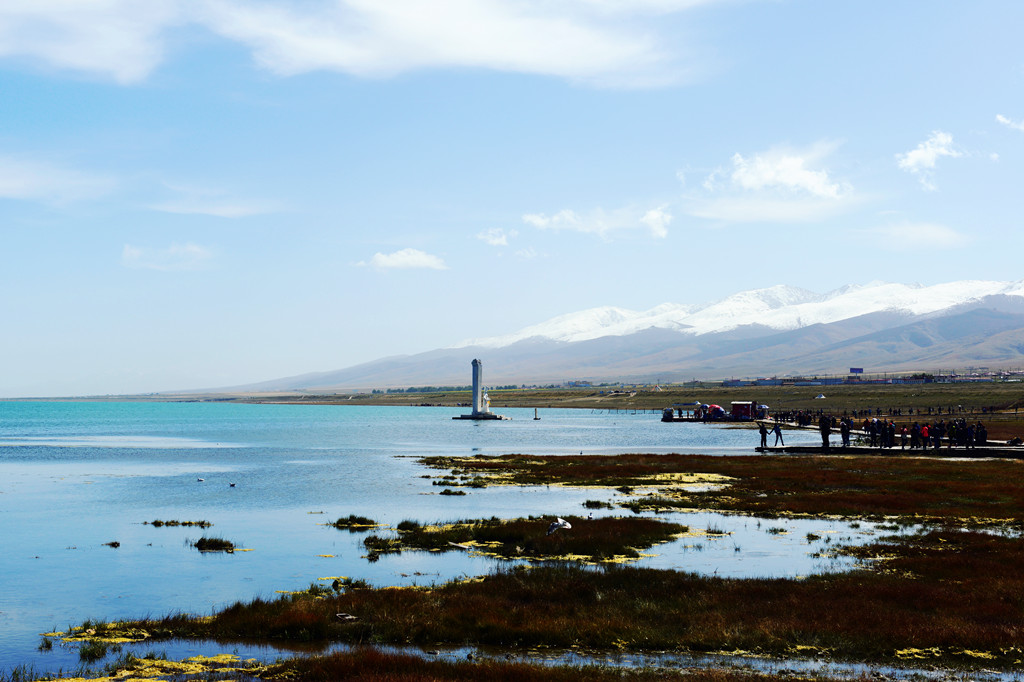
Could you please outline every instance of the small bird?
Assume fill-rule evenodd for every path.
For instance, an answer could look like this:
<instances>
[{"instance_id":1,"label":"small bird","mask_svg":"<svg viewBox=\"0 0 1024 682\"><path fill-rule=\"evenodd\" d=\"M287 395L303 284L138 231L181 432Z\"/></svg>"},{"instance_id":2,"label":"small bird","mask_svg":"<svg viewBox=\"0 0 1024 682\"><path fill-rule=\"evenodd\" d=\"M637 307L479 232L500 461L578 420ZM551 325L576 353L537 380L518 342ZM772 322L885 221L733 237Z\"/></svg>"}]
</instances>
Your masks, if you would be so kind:
<instances>
[{"instance_id":1,"label":"small bird","mask_svg":"<svg viewBox=\"0 0 1024 682\"><path fill-rule=\"evenodd\" d=\"M559 517L556 517L556 521L552 522L549 526L547 533L548 536L560 529L571 529L571 524L567 521Z\"/></svg>"},{"instance_id":2,"label":"small bird","mask_svg":"<svg viewBox=\"0 0 1024 682\"><path fill-rule=\"evenodd\" d=\"M593 520L593 512L589 512L588 515L587 519L589 520Z\"/></svg>"},{"instance_id":3,"label":"small bird","mask_svg":"<svg viewBox=\"0 0 1024 682\"><path fill-rule=\"evenodd\" d=\"M200 477L200 478L197 479L197 482L204 482L205 480L205 479Z\"/></svg>"},{"instance_id":4,"label":"small bird","mask_svg":"<svg viewBox=\"0 0 1024 682\"><path fill-rule=\"evenodd\" d=\"M229 487L236 487L236 483L234 482L230 482L229 485Z\"/></svg>"}]
</instances>

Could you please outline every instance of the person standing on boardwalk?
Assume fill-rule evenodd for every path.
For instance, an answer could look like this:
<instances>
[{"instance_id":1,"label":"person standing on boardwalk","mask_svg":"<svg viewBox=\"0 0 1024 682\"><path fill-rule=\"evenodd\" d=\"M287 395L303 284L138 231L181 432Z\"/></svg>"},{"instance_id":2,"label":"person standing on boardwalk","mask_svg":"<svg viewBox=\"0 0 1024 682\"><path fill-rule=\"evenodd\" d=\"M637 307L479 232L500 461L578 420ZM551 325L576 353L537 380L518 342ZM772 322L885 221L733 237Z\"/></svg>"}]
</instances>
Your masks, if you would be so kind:
<instances>
[{"instance_id":1,"label":"person standing on boardwalk","mask_svg":"<svg viewBox=\"0 0 1024 682\"><path fill-rule=\"evenodd\" d=\"M775 436L775 442L774 446L778 446L780 443L784 446L784 441L782 435L781 427L778 421L776 421L773 427L772 432Z\"/></svg>"},{"instance_id":2,"label":"person standing on boardwalk","mask_svg":"<svg viewBox=\"0 0 1024 682\"><path fill-rule=\"evenodd\" d=\"M767 441L768 431L764 423L765 422L759 422L760 446L763 450L767 448Z\"/></svg>"},{"instance_id":3,"label":"person standing on boardwalk","mask_svg":"<svg viewBox=\"0 0 1024 682\"><path fill-rule=\"evenodd\" d=\"M819 429L822 439L822 448L825 452L829 450L829 437L831 429L831 421L829 417L823 414L819 419Z\"/></svg>"},{"instance_id":4,"label":"person standing on boardwalk","mask_svg":"<svg viewBox=\"0 0 1024 682\"><path fill-rule=\"evenodd\" d=\"M840 431L842 447L846 448L850 446L850 421L846 419L840 420Z\"/></svg>"}]
</instances>

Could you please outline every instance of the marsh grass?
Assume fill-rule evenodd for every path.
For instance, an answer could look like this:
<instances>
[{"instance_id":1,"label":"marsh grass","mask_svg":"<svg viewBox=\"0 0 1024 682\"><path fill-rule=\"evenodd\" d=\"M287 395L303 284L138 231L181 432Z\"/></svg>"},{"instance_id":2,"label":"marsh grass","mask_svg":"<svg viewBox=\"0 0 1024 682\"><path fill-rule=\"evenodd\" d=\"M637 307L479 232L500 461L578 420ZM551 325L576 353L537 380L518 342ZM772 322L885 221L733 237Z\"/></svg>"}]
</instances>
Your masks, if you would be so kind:
<instances>
[{"instance_id":1,"label":"marsh grass","mask_svg":"<svg viewBox=\"0 0 1024 682\"><path fill-rule=\"evenodd\" d=\"M347 530L351 533L358 532L365 532L380 525L377 522L367 517L350 514L349 516L340 518L331 524L338 529Z\"/></svg>"},{"instance_id":2,"label":"marsh grass","mask_svg":"<svg viewBox=\"0 0 1024 682\"><path fill-rule=\"evenodd\" d=\"M79 644L79 659L84 662L89 663L96 662L103 659L111 652L119 652L122 646L99 640L88 640Z\"/></svg>"},{"instance_id":3,"label":"marsh grass","mask_svg":"<svg viewBox=\"0 0 1024 682\"><path fill-rule=\"evenodd\" d=\"M547 534L552 517L531 517L509 520L494 518L487 520L465 520L424 526L412 521L404 521L398 525L398 533L396 537L369 536L363 543L372 553L397 552L407 549L446 551L469 548L506 559L522 558L535 559L578 557L593 561L632 559L640 557L639 551L669 540L689 530L687 526L646 518L602 518L589 520L579 517L569 517L572 528Z\"/></svg>"},{"instance_id":4,"label":"marsh grass","mask_svg":"<svg viewBox=\"0 0 1024 682\"><path fill-rule=\"evenodd\" d=\"M218 551L232 553L236 548L234 543L226 539L215 537L205 537L205 536L191 544L198 550L202 552L216 552Z\"/></svg>"},{"instance_id":5,"label":"marsh grass","mask_svg":"<svg viewBox=\"0 0 1024 682\"><path fill-rule=\"evenodd\" d=\"M207 528L213 525L208 521L203 520L195 521L163 520L155 520L151 521L143 522L144 525L151 525L157 528L166 526L169 527L196 527Z\"/></svg>"},{"instance_id":6,"label":"marsh grass","mask_svg":"<svg viewBox=\"0 0 1024 682\"><path fill-rule=\"evenodd\" d=\"M1010 460L975 460L967 464L957 461L911 457L733 456L631 454L614 456L540 456L512 455L463 458L428 457L420 462L439 469L455 467L497 477L505 484L534 485L565 484L634 490L659 475L702 473L730 477L729 483L718 490L692 490L670 496L664 489L622 504L633 511L681 508L744 512L766 517L785 515L833 515L863 518L902 517L901 522L953 522L983 526L1009 523L1024 527L1024 479L1021 462Z\"/></svg>"},{"instance_id":7,"label":"marsh grass","mask_svg":"<svg viewBox=\"0 0 1024 682\"><path fill-rule=\"evenodd\" d=\"M979 532L947 531L889 538L870 546L846 550L865 560L865 568L853 572L796 579L729 579L617 565L596 569L565 563L502 570L475 581L456 581L429 588L353 590L336 596L287 595L276 600L236 604L206 619L178 616L126 625L145 629L153 635L226 639L338 640L352 642L539 646L678 651L700 653L744 651L776 656L820 654L839 659L898 662L909 652L925 652L935 662L1015 668L1021 666L1020 632L1024 631L1024 540ZM359 620L341 623L335 613L355 614Z\"/></svg>"}]
</instances>

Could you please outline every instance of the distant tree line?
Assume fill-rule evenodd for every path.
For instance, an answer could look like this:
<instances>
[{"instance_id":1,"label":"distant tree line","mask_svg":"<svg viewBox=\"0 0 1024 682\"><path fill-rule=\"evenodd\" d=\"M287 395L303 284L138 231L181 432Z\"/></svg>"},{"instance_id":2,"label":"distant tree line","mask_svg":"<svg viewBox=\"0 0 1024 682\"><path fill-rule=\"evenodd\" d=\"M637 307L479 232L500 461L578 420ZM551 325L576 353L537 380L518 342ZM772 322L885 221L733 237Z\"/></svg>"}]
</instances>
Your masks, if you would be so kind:
<instances>
[{"instance_id":1,"label":"distant tree line","mask_svg":"<svg viewBox=\"0 0 1024 682\"><path fill-rule=\"evenodd\" d=\"M373 389L370 394L401 394L424 393L432 393L456 391L472 391L472 385L465 385L463 386L428 386L401 388ZM487 390L516 390L522 388L528 388L524 385L509 384L509 385L490 386Z\"/></svg>"}]
</instances>

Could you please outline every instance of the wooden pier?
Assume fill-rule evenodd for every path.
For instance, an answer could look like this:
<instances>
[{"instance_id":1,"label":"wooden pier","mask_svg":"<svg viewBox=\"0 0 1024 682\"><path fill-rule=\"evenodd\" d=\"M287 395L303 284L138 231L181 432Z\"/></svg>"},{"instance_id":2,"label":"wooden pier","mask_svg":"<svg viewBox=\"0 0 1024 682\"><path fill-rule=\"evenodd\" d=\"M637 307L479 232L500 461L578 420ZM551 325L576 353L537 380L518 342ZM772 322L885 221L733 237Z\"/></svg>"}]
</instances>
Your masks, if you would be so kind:
<instances>
[{"instance_id":1,"label":"wooden pier","mask_svg":"<svg viewBox=\"0 0 1024 682\"><path fill-rule=\"evenodd\" d=\"M824 448L819 445L802 445L769 447L765 448L759 447L754 448L755 452L766 454L850 456L916 457L980 459L985 458L1024 459L1024 447L1001 444L990 444L967 448L961 446L949 448L945 444L939 448L881 448L857 445L848 447L837 445Z\"/></svg>"}]
</instances>

